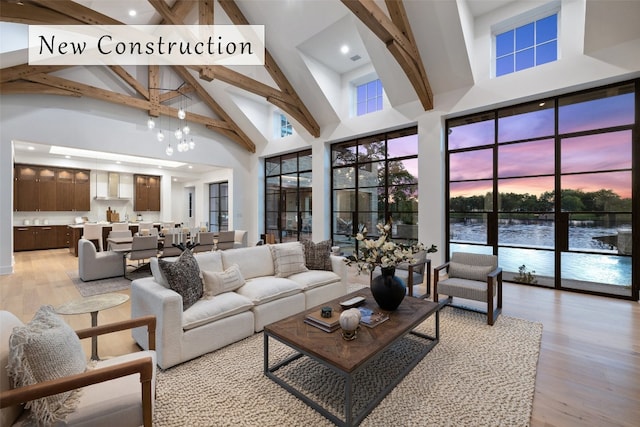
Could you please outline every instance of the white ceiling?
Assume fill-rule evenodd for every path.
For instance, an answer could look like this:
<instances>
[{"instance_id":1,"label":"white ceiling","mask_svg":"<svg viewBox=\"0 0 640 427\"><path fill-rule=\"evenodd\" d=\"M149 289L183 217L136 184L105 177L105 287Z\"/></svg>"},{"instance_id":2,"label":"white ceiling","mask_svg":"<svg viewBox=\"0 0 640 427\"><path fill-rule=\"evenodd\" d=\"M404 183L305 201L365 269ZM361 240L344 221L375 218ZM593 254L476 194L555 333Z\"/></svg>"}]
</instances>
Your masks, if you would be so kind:
<instances>
[{"instance_id":1,"label":"white ceiling","mask_svg":"<svg viewBox=\"0 0 640 427\"><path fill-rule=\"evenodd\" d=\"M417 99L405 76L401 76L397 65L381 43L365 29L368 41L363 41L361 35L363 24L338 0L235 0L250 24L265 25L267 48L321 126L333 126L338 118L323 94L317 94L317 87L308 83L314 77L305 65L302 55L312 58L340 75L371 63L383 80L386 90L397 92L389 97L401 103ZM435 39L431 31L447 27L447 23L433 13L446 9L447 13L457 14L456 0L405 0L410 19L421 24L413 29L422 51L428 50L429 58L423 58L434 94L468 85L471 78L470 69L453 62L448 51L457 50L462 39L460 26L448 26L451 33ZM162 19L147 0L75 0L79 3L126 24L158 24ZM467 2L470 12L475 16L480 16L516 0L458 0ZM224 104L229 104L230 94L239 92L236 88L215 81L211 83L201 82L215 100ZM241 107L235 106L231 117L243 128L247 127L251 135L259 134L250 119L243 114ZM273 85L273 81L263 69L246 67L244 73L266 84ZM216 24L231 22L216 1L214 15ZM16 143L16 151L23 158L34 153L26 151L21 143ZM195 10L185 20L186 24L198 22ZM349 53L345 55L339 52L342 45L349 45ZM205 169L197 165L192 165L194 171ZM453 46L443 44L442 39L449 43L454 39ZM385 11L384 1L376 2ZM101 153L95 153L94 159L102 158ZM257 100L267 106L267 101L261 98ZM135 16L128 15L132 9L137 12ZM355 61L350 58L357 56L361 58ZM460 46L459 52L464 52L464 46ZM3 53L2 60L10 55ZM367 48L372 49L373 59ZM178 160L175 153L171 160ZM175 1L167 0L171 6Z\"/></svg>"}]
</instances>

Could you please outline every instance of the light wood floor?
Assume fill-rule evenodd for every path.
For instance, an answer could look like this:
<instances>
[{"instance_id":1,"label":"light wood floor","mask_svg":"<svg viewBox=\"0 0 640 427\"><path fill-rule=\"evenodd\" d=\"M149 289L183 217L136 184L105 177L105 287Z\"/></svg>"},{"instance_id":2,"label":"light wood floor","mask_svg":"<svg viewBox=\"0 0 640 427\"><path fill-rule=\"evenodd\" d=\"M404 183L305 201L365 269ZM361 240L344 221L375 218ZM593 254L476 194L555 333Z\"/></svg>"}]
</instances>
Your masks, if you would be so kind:
<instances>
[{"instance_id":1,"label":"light wood floor","mask_svg":"<svg viewBox=\"0 0 640 427\"><path fill-rule=\"evenodd\" d=\"M640 426L640 307L639 303L524 286L505 283L503 315L522 318L543 323L543 334L536 381L536 388L531 422L531 426ZM77 258L71 256L66 249L15 253L15 274L0 277L0 309L11 311L24 321L29 321L37 309L44 304L58 305L80 296L75 287L67 276L66 271L77 269ZM126 353L137 348L128 332L122 332L99 339L100 356ZM99 313L99 324L130 318L130 303ZM64 316L71 326L77 329L90 326L90 315ZM85 342L85 351L90 354L89 342Z\"/></svg>"}]
</instances>

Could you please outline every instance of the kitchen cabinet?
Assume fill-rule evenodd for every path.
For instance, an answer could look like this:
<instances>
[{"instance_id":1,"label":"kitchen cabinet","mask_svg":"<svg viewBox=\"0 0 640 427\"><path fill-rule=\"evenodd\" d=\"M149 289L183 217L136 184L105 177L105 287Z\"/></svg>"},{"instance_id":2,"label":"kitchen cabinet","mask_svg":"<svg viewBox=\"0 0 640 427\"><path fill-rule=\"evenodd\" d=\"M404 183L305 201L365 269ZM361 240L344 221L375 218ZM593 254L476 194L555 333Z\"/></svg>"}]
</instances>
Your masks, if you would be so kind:
<instances>
[{"instance_id":1,"label":"kitchen cabinet","mask_svg":"<svg viewBox=\"0 0 640 427\"><path fill-rule=\"evenodd\" d=\"M76 170L74 173L74 209L72 210L87 212L91 210L90 203L90 171L86 170Z\"/></svg>"},{"instance_id":2,"label":"kitchen cabinet","mask_svg":"<svg viewBox=\"0 0 640 427\"><path fill-rule=\"evenodd\" d=\"M68 246L67 226L43 225L45 226L20 226L14 227L14 252L22 251L49 249L63 248Z\"/></svg>"},{"instance_id":3,"label":"kitchen cabinet","mask_svg":"<svg viewBox=\"0 0 640 427\"><path fill-rule=\"evenodd\" d=\"M161 177L157 176L138 175L134 175L135 189L134 211L138 212L141 211L160 211L160 191L161 193L160 183Z\"/></svg>"},{"instance_id":4,"label":"kitchen cabinet","mask_svg":"<svg viewBox=\"0 0 640 427\"><path fill-rule=\"evenodd\" d=\"M90 192L89 171L72 169L56 168L43 166L25 165L15 164L14 169L14 210L19 211L26 211L30 212L41 211L90 211Z\"/></svg>"}]
</instances>

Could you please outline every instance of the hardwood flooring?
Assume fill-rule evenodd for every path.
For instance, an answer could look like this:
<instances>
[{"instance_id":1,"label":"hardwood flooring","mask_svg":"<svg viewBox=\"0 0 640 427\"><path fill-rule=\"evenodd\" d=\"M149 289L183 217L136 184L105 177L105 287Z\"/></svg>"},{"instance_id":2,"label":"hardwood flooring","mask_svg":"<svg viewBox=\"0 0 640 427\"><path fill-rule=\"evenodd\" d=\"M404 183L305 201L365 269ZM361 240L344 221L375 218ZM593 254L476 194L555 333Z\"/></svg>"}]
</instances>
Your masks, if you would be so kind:
<instances>
[{"instance_id":1,"label":"hardwood flooring","mask_svg":"<svg viewBox=\"0 0 640 427\"><path fill-rule=\"evenodd\" d=\"M640 303L505 283L502 315L522 318L543 323L543 332L531 422L531 426L640 426ZM65 271L77 269L77 259L69 254L68 249L15 253L15 274L0 277L0 309L11 311L24 321L29 321L37 309L44 304L58 305L80 296ZM120 354L137 349L128 331L99 338L99 355ZM130 318L130 302L99 313L99 324ZM90 315L63 316L76 329L90 326ZM85 352L90 355L90 343L85 339Z\"/></svg>"}]
</instances>

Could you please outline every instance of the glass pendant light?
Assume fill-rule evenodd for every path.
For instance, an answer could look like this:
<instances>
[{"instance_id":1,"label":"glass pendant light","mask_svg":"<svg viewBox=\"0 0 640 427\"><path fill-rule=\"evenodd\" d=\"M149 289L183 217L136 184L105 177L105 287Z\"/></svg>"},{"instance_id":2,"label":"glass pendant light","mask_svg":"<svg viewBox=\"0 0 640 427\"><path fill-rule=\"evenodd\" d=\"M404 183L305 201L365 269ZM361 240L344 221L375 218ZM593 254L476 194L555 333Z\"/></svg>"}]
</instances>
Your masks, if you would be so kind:
<instances>
[{"instance_id":1,"label":"glass pendant light","mask_svg":"<svg viewBox=\"0 0 640 427\"><path fill-rule=\"evenodd\" d=\"M188 135L190 132L190 127L187 125L185 125L182 130L182 131L184 135Z\"/></svg>"},{"instance_id":2,"label":"glass pendant light","mask_svg":"<svg viewBox=\"0 0 640 427\"><path fill-rule=\"evenodd\" d=\"M186 114L185 110L181 107L180 107L177 114L178 114L178 117L180 120L184 120L186 116Z\"/></svg>"},{"instance_id":3,"label":"glass pendant light","mask_svg":"<svg viewBox=\"0 0 640 427\"><path fill-rule=\"evenodd\" d=\"M152 129L155 128L155 122L153 118L154 117L149 117L148 122L147 120L147 125L148 129Z\"/></svg>"},{"instance_id":4,"label":"glass pendant light","mask_svg":"<svg viewBox=\"0 0 640 427\"><path fill-rule=\"evenodd\" d=\"M166 149L165 152L167 156L172 156L174 151L174 150L170 144L169 144Z\"/></svg>"},{"instance_id":5,"label":"glass pendant light","mask_svg":"<svg viewBox=\"0 0 640 427\"><path fill-rule=\"evenodd\" d=\"M159 130L157 134L157 139L160 143L161 142L164 140L164 135L162 131L163 130Z\"/></svg>"},{"instance_id":6,"label":"glass pendant light","mask_svg":"<svg viewBox=\"0 0 640 427\"><path fill-rule=\"evenodd\" d=\"M192 137L189 143L189 147L191 150L195 149L195 143L193 139Z\"/></svg>"},{"instance_id":7,"label":"glass pendant light","mask_svg":"<svg viewBox=\"0 0 640 427\"><path fill-rule=\"evenodd\" d=\"M182 131L179 127L174 133L174 135L177 140L181 140L183 135Z\"/></svg>"}]
</instances>

